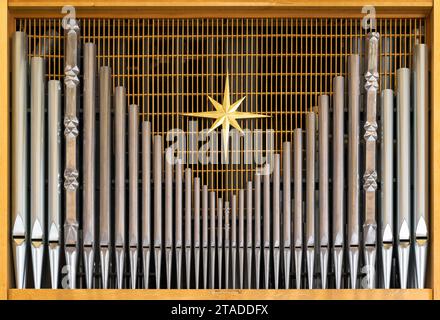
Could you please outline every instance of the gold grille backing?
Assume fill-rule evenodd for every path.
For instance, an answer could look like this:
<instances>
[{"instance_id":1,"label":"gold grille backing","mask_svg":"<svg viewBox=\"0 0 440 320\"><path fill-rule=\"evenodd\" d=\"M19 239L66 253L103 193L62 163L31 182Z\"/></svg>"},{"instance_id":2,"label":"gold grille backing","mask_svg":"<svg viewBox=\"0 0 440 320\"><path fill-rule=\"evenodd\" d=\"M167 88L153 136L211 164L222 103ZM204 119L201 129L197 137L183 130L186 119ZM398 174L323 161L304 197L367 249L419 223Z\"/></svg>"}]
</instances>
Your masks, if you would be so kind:
<instances>
[{"instance_id":1,"label":"gold grille backing","mask_svg":"<svg viewBox=\"0 0 440 320\"><path fill-rule=\"evenodd\" d=\"M365 33L360 19L320 19L287 19L80 19L82 43L93 42L97 45L98 66L109 65L112 69L113 86L122 85L127 87L128 104L139 104L142 119L152 121L152 129L155 134L165 134L170 128L179 128L187 131L189 120L198 120L198 130L211 127L212 120L189 118L178 114L182 112L200 112L214 109L207 99L208 94L218 101L222 99L225 79L228 73L232 94L231 101L237 100L243 96L247 97L239 111L255 112L270 115L268 119L244 120L240 122L242 128L255 129L273 129L275 133L274 152L281 152L282 141L293 141L293 129L305 125L304 114L316 107L318 95L332 93L332 77L339 75L346 76L346 62L348 54L359 53L363 57L363 44ZM400 67L410 67L413 47L416 42L426 42L425 18L386 19L381 17L377 22L377 31L381 34L379 67L381 88L395 88L395 71ZM63 79L64 35L60 19L16 19L16 29L28 33L30 56L43 55L47 60L47 79ZM222 192L227 199L230 192L243 187L255 169L255 165L246 165L242 164L236 165L192 165L193 170L212 191Z\"/></svg>"}]
</instances>

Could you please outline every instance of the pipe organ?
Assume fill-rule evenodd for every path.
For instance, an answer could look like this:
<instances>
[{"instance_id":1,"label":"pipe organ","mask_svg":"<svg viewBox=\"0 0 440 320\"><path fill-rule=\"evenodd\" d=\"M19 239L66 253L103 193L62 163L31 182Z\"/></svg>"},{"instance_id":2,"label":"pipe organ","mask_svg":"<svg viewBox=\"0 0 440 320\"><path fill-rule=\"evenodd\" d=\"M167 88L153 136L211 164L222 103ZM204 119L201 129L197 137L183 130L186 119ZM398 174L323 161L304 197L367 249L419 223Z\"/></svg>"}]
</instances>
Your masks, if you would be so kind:
<instances>
[{"instance_id":1,"label":"pipe organ","mask_svg":"<svg viewBox=\"0 0 440 320\"><path fill-rule=\"evenodd\" d=\"M361 18L123 18L89 18L81 16L69 19L16 17L10 37L11 109L11 201L9 246L13 289L219 289L223 290L242 289L430 289L431 242L430 178L430 44L427 18L376 18L374 28L365 29Z\"/></svg>"}]
</instances>

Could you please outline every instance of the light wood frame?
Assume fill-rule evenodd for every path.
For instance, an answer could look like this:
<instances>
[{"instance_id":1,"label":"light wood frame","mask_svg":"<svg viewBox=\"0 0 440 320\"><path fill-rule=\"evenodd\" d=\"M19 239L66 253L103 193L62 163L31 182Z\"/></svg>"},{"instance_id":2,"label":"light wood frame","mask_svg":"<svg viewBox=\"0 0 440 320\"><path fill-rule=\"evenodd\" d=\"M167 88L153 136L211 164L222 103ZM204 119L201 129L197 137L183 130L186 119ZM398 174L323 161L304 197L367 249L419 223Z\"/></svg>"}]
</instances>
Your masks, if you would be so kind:
<instances>
[{"instance_id":1,"label":"light wood frame","mask_svg":"<svg viewBox=\"0 0 440 320\"><path fill-rule=\"evenodd\" d=\"M356 0L352 1L340 0L265 0L257 1L243 0L203 1L199 0L149 1L130 0L126 1L93 1L81 0L77 1L7 0L0 0L0 64L3 68L0 72L0 300L35 299L226 299L342 299L440 299L440 195L440 171L437 167L440 159L440 0L402 0L372 1ZM54 290L12 289L12 270L10 256L10 150L9 58L10 36L14 29L14 19L18 17L47 17L62 16L60 8L65 5L75 5L78 17L111 17L115 15L129 17L244 17L360 17L362 5L375 5L377 15L387 17L402 17L407 16L427 18L427 40L431 49L431 58L430 71L431 75L430 144L430 211L431 215L430 236L430 254L428 279L429 289L354 290L208 290Z\"/></svg>"}]
</instances>

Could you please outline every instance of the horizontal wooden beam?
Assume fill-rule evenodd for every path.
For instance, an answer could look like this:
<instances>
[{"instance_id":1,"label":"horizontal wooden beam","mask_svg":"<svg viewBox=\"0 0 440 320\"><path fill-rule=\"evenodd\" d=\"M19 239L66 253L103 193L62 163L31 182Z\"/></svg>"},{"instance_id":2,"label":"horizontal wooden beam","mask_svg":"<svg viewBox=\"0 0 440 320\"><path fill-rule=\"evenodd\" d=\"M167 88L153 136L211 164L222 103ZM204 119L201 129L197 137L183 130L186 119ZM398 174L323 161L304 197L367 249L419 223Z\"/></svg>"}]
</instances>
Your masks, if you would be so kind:
<instances>
[{"instance_id":1,"label":"horizontal wooden beam","mask_svg":"<svg viewBox=\"0 0 440 320\"><path fill-rule=\"evenodd\" d=\"M57 290L45 289L39 290L25 289L21 290L17 289L10 289L8 295L9 299L16 300L52 300L56 299L71 300L80 300L84 299L89 300L111 300L115 299L130 300L242 300L272 300L276 299L309 300L380 300L428 300L432 299L432 289L410 289L406 290L396 289L385 290L381 289L368 290L364 289L354 290L345 289L341 290L331 289L324 290L320 289L312 290L223 290L176 290L154 289L146 290L142 289L136 290L107 290L97 289L85 290L81 289L77 290Z\"/></svg>"}]
</instances>

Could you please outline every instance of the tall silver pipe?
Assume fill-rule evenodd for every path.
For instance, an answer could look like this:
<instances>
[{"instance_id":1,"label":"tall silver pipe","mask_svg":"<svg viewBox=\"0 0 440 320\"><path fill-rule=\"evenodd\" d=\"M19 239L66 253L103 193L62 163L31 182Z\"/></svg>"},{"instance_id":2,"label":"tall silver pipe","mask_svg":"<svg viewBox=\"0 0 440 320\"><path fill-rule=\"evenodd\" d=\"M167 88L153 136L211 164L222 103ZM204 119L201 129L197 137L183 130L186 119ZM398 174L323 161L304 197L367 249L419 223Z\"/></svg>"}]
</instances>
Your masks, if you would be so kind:
<instances>
[{"instance_id":1,"label":"tall silver pipe","mask_svg":"<svg viewBox=\"0 0 440 320\"><path fill-rule=\"evenodd\" d=\"M121 289L123 288L125 253L125 211L125 160L126 142L125 137L126 131L125 127L126 115L125 88L121 86L115 88L115 172L115 249L116 271L116 279L117 288ZM101 247L101 262L106 261L107 253L103 247ZM104 200L101 195L100 201ZM108 204L104 201L104 205Z\"/></svg>"},{"instance_id":2,"label":"tall silver pipe","mask_svg":"<svg viewBox=\"0 0 440 320\"><path fill-rule=\"evenodd\" d=\"M217 242L218 258L217 263L218 261L218 288L221 289L222 287L222 279L223 247L223 200L222 198L218 198L217 213Z\"/></svg>"},{"instance_id":3,"label":"tall silver pipe","mask_svg":"<svg viewBox=\"0 0 440 320\"><path fill-rule=\"evenodd\" d=\"M79 175L77 165L78 158L77 149L77 145L78 127L79 123L77 115L78 107L79 66L79 56L78 52L79 34L79 25L75 19L68 19L65 28L65 66L64 70L65 96L64 131L65 139L65 162L64 179L66 214L64 229L64 234L65 254L68 271L68 287L72 289L76 289L76 283L78 252L78 197L77 190L79 185L78 180Z\"/></svg>"},{"instance_id":4,"label":"tall silver pipe","mask_svg":"<svg viewBox=\"0 0 440 320\"><path fill-rule=\"evenodd\" d=\"M382 134L381 149L381 165L382 169L381 176L381 204L382 232L381 232L383 272L384 286L386 289L390 289L393 244L393 212L393 153L393 91L389 89L382 90L381 101L381 114L382 126L381 130Z\"/></svg>"},{"instance_id":5,"label":"tall silver pipe","mask_svg":"<svg viewBox=\"0 0 440 320\"><path fill-rule=\"evenodd\" d=\"M175 196L176 200L175 207L175 245L176 257L177 279L177 288L180 289L181 287L182 258L183 235L182 231L183 223L182 219L183 219L182 213L183 211L183 189L182 191L183 185L183 166L180 159L177 159L175 166Z\"/></svg>"},{"instance_id":6,"label":"tall silver pipe","mask_svg":"<svg viewBox=\"0 0 440 320\"><path fill-rule=\"evenodd\" d=\"M137 266L139 247L138 218L139 211L138 208L138 183L139 161L138 155L139 151L139 108L136 104L129 105L129 240L129 256L131 276L131 288L135 290L137 283Z\"/></svg>"},{"instance_id":7,"label":"tall silver pipe","mask_svg":"<svg viewBox=\"0 0 440 320\"><path fill-rule=\"evenodd\" d=\"M359 167L360 163L359 154L359 145L360 101L360 64L359 55L350 55L348 65L349 65L348 98L349 127L348 134L348 188L347 192L348 228L348 254L350 269L351 288L354 289L357 287L357 280L360 248L359 229L360 217L359 206L360 188Z\"/></svg>"},{"instance_id":8,"label":"tall silver pipe","mask_svg":"<svg viewBox=\"0 0 440 320\"><path fill-rule=\"evenodd\" d=\"M110 245L110 232L111 228L110 224L111 204L111 68L104 66L100 68L99 76L100 106L100 167L100 210L99 214L100 236L100 250L101 264L103 275L103 287L108 284L108 275L110 264L110 255L109 251ZM84 253L88 257L87 264L88 262L89 277L93 276L93 250L89 250ZM125 212L125 207L123 211Z\"/></svg>"},{"instance_id":9,"label":"tall silver pipe","mask_svg":"<svg viewBox=\"0 0 440 320\"><path fill-rule=\"evenodd\" d=\"M204 289L208 289L208 241L209 243L208 236L208 190L207 185L203 185L202 190L202 237L203 259L203 285Z\"/></svg>"},{"instance_id":10,"label":"tall silver pipe","mask_svg":"<svg viewBox=\"0 0 440 320\"><path fill-rule=\"evenodd\" d=\"M239 273L239 288L243 290L244 276L244 201L245 203L244 194L244 190L240 188L238 196L239 203L238 204L238 247L239 267L238 271Z\"/></svg>"},{"instance_id":11,"label":"tall silver pipe","mask_svg":"<svg viewBox=\"0 0 440 320\"><path fill-rule=\"evenodd\" d=\"M225 237L224 241L225 251L225 288L229 290L229 273L230 265L229 260L230 262L230 206L228 201L225 201L224 206L224 219Z\"/></svg>"},{"instance_id":12,"label":"tall silver pipe","mask_svg":"<svg viewBox=\"0 0 440 320\"><path fill-rule=\"evenodd\" d=\"M363 187L365 200L364 203L365 212L363 229L364 245L364 256L366 265L367 277L367 288L375 288L376 268L377 236L376 207L377 174L376 163L377 120L376 116L379 74L378 71L378 62L379 50L378 45L379 37L379 33L375 32L370 32L367 37L366 46L366 58L367 58L365 78L366 100L366 121L364 125L365 133L364 132L365 146L365 172L363 177L364 181Z\"/></svg>"},{"instance_id":13,"label":"tall silver pipe","mask_svg":"<svg viewBox=\"0 0 440 320\"><path fill-rule=\"evenodd\" d=\"M48 175L48 209L49 213L48 228L49 258L51 281L52 289L58 289L59 262L61 238L61 146L61 116L62 112L61 95L61 85L59 80L50 80L48 83L48 138L49 142L48 151L48 166L49 170Z\"/></svg>"},{"instance_id":14,"label":"tall silver pipe","mask_svg":"<svg viewBox=\"0 0 440 320\"><path fill-rule=\"evenodd\" d=\"M253 190L252 181L248 181L247 185L246 198L246 251L247 273L248 277L247 282L247 288L251 289L252 285L252 273L253 275L252 266L252 262L253 240L253 235L252 237L253 229L253 207L252 196Z\"/></svg>"},{"instance_id":15,"label":"tall silver pipe","mask_svg":"<svg viewBox=\"0 0 440 320\"><path fill-rule=\"evenodd\" d=\"M303 250L302 225L303 221L302 216L302 169L302 132L301 128L294 129L294 249L295 263L296 285L296 289L300 289L301 287L302 254Z\"/></svg>"},{"instance_id":16,"label":"tall silver pipe","mask_svg":"<svg viewBox=\"0 0 440 320\"><path fill-rule=\"evenodd\" d=\"M27 169L28 163L28 144L27 139L28 135L27 118L28 94L28 82L27 45L28 41L26 33L22 32L14 32L12 38L12 48L11 52L12 66L12 103L11 107L12 113L12 158L11 162L12 170L12 187L11 191L12 201L12 243L14 260L15 280L16 289L22 289L26 287L27 251L28 240L29 235L27 226L29 218L28 203L28 193L27 189L28 177Z\"/></svg>"},{"instance_id":17,"label":"tall silver pipe","mask_svg":"<svg viewBox=\"0 0 440 320\"><path fill-rule=\"evenodd\" d=\"M94 43L86 43L84 46L84 67L83 114L84 123L83 132L83 198L83 242L84 264L86 279L86 285L88 289L92 288L94 262L96 241L95 232L95 127L95 93L96 65L96 51ZM109 96L110 92L100 92L100 109L101 113L105 109L101 124L104 128L107 124L108 130L104 133L109 135L106 138L107 144L101 140L102 147L101 151L104 156L100 160L101 165L100 168L105 167L110 159L109 145L110 143L110 124L104 113L110 114ZM110 228L100 228L100 241L107 242L107 249L109 244L109 232ZM110 188L103 190L103 197L108 196ZM110 179L110 168L108 165L108 179ZM104 90L109 88L102 88L102 81L99 89ZM106 106L102 105L103 100L107 102ZM104 138L101 134L100 139Z\"/></svg>"},{"instance_id":18,"label":"tall silver pipe","mask_svg":"<svg viewBox=\"0 0 440 320\"><path fill-rule=\"evenodd\" d=\"M270 232L271 221L270 216L271 209L270 204L270 164L266 164L264 169L263 184L263 225L263 251L264 269L265 289L269 289L270 260L270 249L271 245Z\"/></svg>"},{"instance_id":19,"label":"tall silver pipe","mask_svg":"<svg viewBox=\"0 0 440 320\"><path fill-rule=\"evenodd\" d=\"M333 112L334 116L333 129L333 248L336 286L337 290L341 288L343 262L344 240L344 77L338 76L333 79L333 86L334 90L333 99Z\"/></svg>"},{"instance_id":20,"label":"tall silver pipe","mask_svg":"<svg viewBox=\"0 0 440 320\"><path fill-rule=\"evenodd\" d=\"M194 207L193 205L194 211L194 251L195 273L195 288L199 290L200 268L200 251L201 243L200 234L201 230L200 225L200 178L195 177L193 182L194 202Z\"/></svg>"},{"instance_id":21,"label":"tall silver pipe","mask_svg":"<svg viewBox=\"0 0 440 320\"><path fill-rule=\"evenodd\" d=\"M173 245L173 179L173 166L171 158L167 155L171 155L171 148L167 148L165 154L166 154L164 166L165 168L165 231L164 238L165 252L166 268L167 288L170 289L171 288L172 266L172 261L173 253L172 255ZM176 215L176 228L181 226L181 224L177 225L178 221ZM176 229L176 240L177 238L177 233L180 232L181 234L181 230ZM180 281L178 281L178 285L180 286Z\"/></svg>"},{"instance_id":22,"label":"tall silver pipe","mask_svg":"<svg viewBox=\"0 0 440 320\"><path fill-rule=\"evenodd\" d=\"M162 138L159 134L153 137L153 172L154 194L154 257L155 261L156 281L156 289L160 288L161 272L162 242L162 158L163 160L162 152L163 148L162 143Z\"/></svg>"},{"instance_id":23,"label":"tall silver pipe","mask_svg":"<svg viewBox=\"0 0 440 320\"><path fill-rule=\"evenodd\" d=\"M261 254L261 177L259 173L256 173L254 177L255 193L254 207L255 211L254 216L255 223L254 228L254 239L255 253L254 251L255 257L255 277L256 279L255 284L255 288L259 290L260 284L260 276Z\"/></svg>"},{"instance_id":24,"label":"tall silver pipe","mask_svg":"<svg viewBox=\"0 0 440 320\"><path fill-rule=\"evenodd\" d=\"M191 262L192 240L192 196L191 192L192 184L191 185L192 177L191 168L186 168L185 171L185 251L186 273L186 287L190 289L191 271Z\"/></svg>"},{"instance_id":25,"label":"tall silver pipe","mask_svg":"<svg viewBox=\"0 0 440 320\"><path fill-rule=\"evenodd\" d=\"M149 289L149 278L151 247L151 123L145 120L142 124L142 216L142 245L144 281L144 288Z\"/></svg>"},{"instance_id":26,"label":"tall silver pipe","mask_svg":"<svg viewBox=\"0 0 440 320\"><path fill-rule=\"evenodd\" d=\"M216 245L216 233L215 224L216 209L215 192L210 192L209 195L209 205L210 235L210 241L209 239L210 247L210 277L211 289L215 289L215 269L216 251L215 253Z\"/></svg>"},{"instance_id":27,"label":"tall silver pipe","mask_svg":"<svg viewBox=\"0 0 440 320\"><path fill-rule=\"evenodd\" d=\"M275 153L274 157L273 178L273 201L272 205L273 225L273 240L272 244L273 248L274 274L274 283L275 289L278 289L279 283L280 257L280 247L281 243L280 230L281 229L280 222L280 155Z\"/></svg>"},{"instance_id":28,"label":"tall silver pipe","mask_svg":"<svg viewBox=\"0 0 440 320\"><path fill-rule=\"evenodd\" d=\"M397 211L398 217L397 224L398 240L397 238L399 262L399 271L401 288L406 289L408 282L408 272L410 255L411 239L411 227L410 212L411 208L410 193L410 150L410 70L407 68L401 68L397 70L397 80L398 84L397 89L397 146L398 151L397 172L397 188L398 192L397 199Z\"/></svg>"},{"instance_id":29,"label":"tall silver pipe","mask_svg":"<svg viewBox=\"0 0 440 320\"><path fill-rule=\"evenodd\" d=\"M236 289L236 280L237 270L236 266L237 266L236 260L237 254L237 205L236 196L237 195L233 194L231 200L231 260L232 266L231 270L232 274L232 289Z\"/></svg>"},{"instance_id":30,"label":"tall silver pipe","mask_svg":"<svg viewBox=\"0 0 440 320\"><path fill-rule=\"evenodd\" d=\"M45 74L44 59L40 57L33 57L31 60L31 155L30 159L31 163L31 200L30 204L31 220L31 247L34 282L34 286L37 290L41 288L41 284L43 260L45 241L45 230L44 230L45 216L45 140L44 136L45 128L44 112L45 108L45 82L44 78Z\"/></svg>"},{"instance_id":31,"label":"tall silver pipe","mask_svg":"<svg viewBox=\"0 0 440 320\"><path fill-rule=\"evenodd\" d=\"M290 276L291 245L291 143L286 141L287 142L283 142L283 172L283 238L283 255L284 261L285 283L285 288L289 290Z\"/></svg>"},{"instance_id":32,"label":"tall silver pipe","mask_svg":"<svg viewBox=\"0 0 440 320\"><path fill-rule=\"evenodd\" d=\"M320 250L321 289L327 289L327 278L329 255L329 232L330 234L329 226L329 96L323 95L318 97L319 111L318 119L319 143L319 224L320 236L319 234Z\"/></svg>"},{"instance_id":33,"label":"tall silver pipe","mask_svg":"<svg viewBox=\"0 0 440 320\"><path fill-rule=\"evenodd\" d=\"M309 112L306 117L306 249L307 265L308 287L309 289L313 289L314 272L315 257L316 251L315 244L315 157L316 121L314 112Z\"/></svg>"},{"instance_id":34,"label":"tall silver pipe","mask_svg":"<svg viewBox=\"0 0 440 320\"><path fill-rule=\"evenodd\" d=\"M416 91L414 113L414 149L414 215L416 268L417 287L420 289L425 287L429 233L429 229L428 196L429 192L428 175L428 161L429 157L428 148L428 130L429 126L428 119L428 105L429 101L428 90L429 86L428 71L428 49L426 44L417 44L415 47L415 80Z\"/></svg>"}]
</instances>

